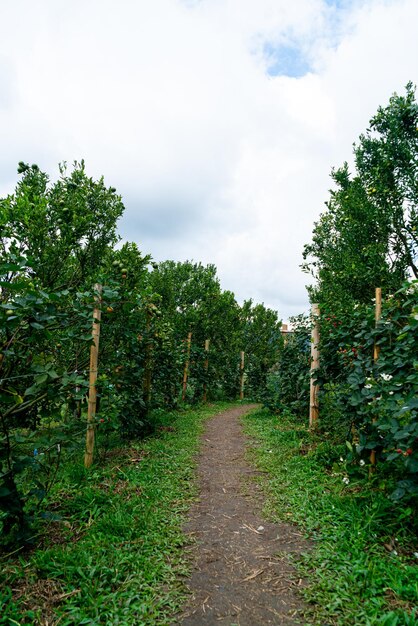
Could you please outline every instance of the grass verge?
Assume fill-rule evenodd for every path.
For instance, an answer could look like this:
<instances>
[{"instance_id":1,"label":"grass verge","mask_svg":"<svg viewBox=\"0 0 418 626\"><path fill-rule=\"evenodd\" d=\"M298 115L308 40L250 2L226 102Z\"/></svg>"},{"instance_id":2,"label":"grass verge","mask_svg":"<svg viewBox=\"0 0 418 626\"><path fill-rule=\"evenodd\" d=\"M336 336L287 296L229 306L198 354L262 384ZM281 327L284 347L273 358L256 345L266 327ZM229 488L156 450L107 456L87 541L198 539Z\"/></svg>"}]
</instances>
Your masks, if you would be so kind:
<instances>
[{"instance_id":1,"label":"grass verge","mask_svg":"<svg viewBox=\"0 0 418 626\"><path fill-rule=\"evenodd\" d=\"M49 495L48 508L60 519L43 527L39 545L29 552L0 557L0 625L14 625L65 626L76 625L148 626L172 624L172 617L185 599L185 589L180 580L181 575L187 573L184 551L185 538L181 529L187 510L196 494L195 475L195 458L204 421L212 415L233 405L224 402L164 417L159 435L129 446L108 451L104 459L88 471L84 470L81 459L75 464L69 461L62 467L59 478Z\"/></svg>"},{"instance_id":2,"label":"grass verge","mask_svg":"<svg viewBox=\"0 0 418 626\"><path fill-rule=\"evenodd\" d=\"M275 416L265 409L244 416L246 432L257 443L251 454L257 466L266 474L261 479L266 495L266 514L273 520L284 520L298 524L307 531L314 544L313 550L302 558L297 567L307 580L308 586L304 593L309 606L305 624L349 626L410 626L418 624L418 552L417 537L414 531L414 512L407 506L390 502L379 488L378 480L368 486L367 481L344 483L344 464L334 459L325 445L311 437L302 423L289 416Z\"/></svg>"}]
</instances>

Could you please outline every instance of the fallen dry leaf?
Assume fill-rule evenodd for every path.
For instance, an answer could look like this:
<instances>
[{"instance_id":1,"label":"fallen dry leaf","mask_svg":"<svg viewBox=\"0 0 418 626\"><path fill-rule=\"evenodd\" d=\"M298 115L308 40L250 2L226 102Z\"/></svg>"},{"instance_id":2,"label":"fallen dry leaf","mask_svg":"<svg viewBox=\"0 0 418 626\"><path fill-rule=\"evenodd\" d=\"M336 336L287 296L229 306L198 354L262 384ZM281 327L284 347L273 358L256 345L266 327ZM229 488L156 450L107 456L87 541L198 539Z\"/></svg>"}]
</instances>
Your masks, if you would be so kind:
<instances>
[{"instance_id":1,"label":"fallen dry leaf","mask_svg":"<svg viewBox=\"0 0 418 626\"><path fill-rule=\"evenodd\" d=\"M241 582L246 582L255 578L259 575L264 572L264 569L260 569L258 570L257 570L240 581Z\"/></svg>"}]
</instances>

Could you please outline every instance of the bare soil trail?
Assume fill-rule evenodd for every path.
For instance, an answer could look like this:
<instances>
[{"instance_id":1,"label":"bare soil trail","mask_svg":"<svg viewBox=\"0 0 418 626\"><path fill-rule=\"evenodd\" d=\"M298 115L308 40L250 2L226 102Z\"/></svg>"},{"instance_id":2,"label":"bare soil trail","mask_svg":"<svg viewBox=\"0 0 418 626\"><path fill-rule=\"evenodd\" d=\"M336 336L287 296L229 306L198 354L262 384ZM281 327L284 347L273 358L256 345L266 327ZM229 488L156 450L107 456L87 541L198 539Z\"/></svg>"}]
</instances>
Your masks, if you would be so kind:
<instances>
[{"instance_id":1,"label":"bare soil trail","mask_svg":"<svg viewBox=\"0 0 418 626\"><path fill-rule=\"evenodd\" d=\"M299 553L308 549L308 544L293 525L267 523L261 516L262 496L255 482L250 480L258 474L245 460L245 448L248 443L243 434L240 417L257 405L243 405L220 413L208 422L203 439L199 460L200 499L192 508L185 532L196 538L197 542L192 548L193 572L188 584L192 596L178 623L184 626L206 626L218 624L226 626L255 626L300 624L297 618L303 608L303 604L297 592L297 587L303 583L295 577L295 572L285 556L290 553Z\"/></svg>"}]
</instances>

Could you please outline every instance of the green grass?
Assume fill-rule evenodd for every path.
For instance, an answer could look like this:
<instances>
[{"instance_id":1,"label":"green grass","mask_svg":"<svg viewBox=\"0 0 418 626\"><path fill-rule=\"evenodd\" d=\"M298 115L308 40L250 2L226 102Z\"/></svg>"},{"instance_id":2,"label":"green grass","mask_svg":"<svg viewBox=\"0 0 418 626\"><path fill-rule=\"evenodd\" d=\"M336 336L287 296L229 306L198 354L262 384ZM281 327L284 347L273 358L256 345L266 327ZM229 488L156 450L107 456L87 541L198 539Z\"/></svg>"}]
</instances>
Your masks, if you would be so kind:
<instances>
[{"instance_id":1,"label":"green grass","mask_svg":"<svg viewBox=\"0 0 418 626\"><path fill-rule=\"evenodd\" d=\"M41 624L59 622L60 626L105 624L116 626L169 625L185 598L185 588L180 579L188 573L184 547L186 540L181 529L187 511L196 494L195 473L195 458L204 422L207 418L223 409L230 407L232 403L215 405L186 411L176 416L167 416L164 421L171 426L157 435L123 449L109 451L107 457L88 471L82 469L82 455L77 463L67 461L48 499L48 508L61 517L60 521L43 528L44 534L39 537L41 545L27 553L18 553L0 559L0 625Z\"/></svg>"},{"instance_id":2,"label":"green grass","mask_svg":"<svg viewBox=\"0 0 418 626\"><path fill-rule=\"evenodd\" d=\"M338 457L332 461L328 445L311 438L303 424L290 417L274 416L266 410L261 410L244 417L246 431L257 444L250 453L258 467L266 473L262 481L267 499L265 512L274 520L284 520L297 524L305 529L313 544L312 551L302 557L296 566L309 583L304 596L309 606L305 624L351 626L408 626L418 624L418 613L414 618L414 607L418 607L418 548L416 535L413 531L413 510L403 504L392 504L379 488L378 478L369 485L365 479L344 483L345 467Z\"/></svg>"}]
</instances>

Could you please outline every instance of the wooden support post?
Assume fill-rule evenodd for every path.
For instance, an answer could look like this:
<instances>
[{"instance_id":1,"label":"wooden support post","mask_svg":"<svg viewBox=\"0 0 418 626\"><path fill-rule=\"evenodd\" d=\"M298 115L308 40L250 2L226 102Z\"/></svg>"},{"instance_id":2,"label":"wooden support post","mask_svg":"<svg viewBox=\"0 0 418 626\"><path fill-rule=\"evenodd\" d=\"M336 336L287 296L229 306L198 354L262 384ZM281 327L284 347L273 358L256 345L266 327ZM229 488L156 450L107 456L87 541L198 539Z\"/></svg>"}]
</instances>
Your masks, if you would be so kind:
<instances>
[{"instance_id":1,"label":"wooden support post","mask_svg":"<svg viewBox=\"0 0 418 626\"><path fill-rule=\"evenodd\" d=\"M376 288L375 293L375 324L377 328L377 324L378 325L381 318L382 308L382 292L381 288ZM370 454L370 465L371 463L369 474L370 475L374 472L376 464L376 451L372 450ZM380 352L380 347L375 340L374 347L374 360L375 364L378 361ZM373 424L376 420L376 418L373 418Z\"/></svg>"},{"instance_id":2,"label":"wooden support post","mask_svg":"<svg viewBox=\"0 0 418 626\"><path fill-rule=\"evenodd\" d=\"M375 321L376 327L379 323L381 318L382 310L382 292L381 288L376 288L375 293ZM374 360L376 363L379 357L380 348L375 341L374 348Z\"/></svg>"},{"instance_id":3,"label":"wooden support post","mask_svg":"<svg viewBox=\"0 0 418 626\"><path fill-rule=\"evenodd\" d=\"M319 341L319 325L318 321L319 311L319 304L312 304L312 312L313 324L311 340L311 349L310 392L310 401L309 424L310 429L314 430L318 426L319 413L318 390L318 385L315 384L315 372L319 367L319 351L318 347Z\"/></svg>"},{"instance_id":4,"label":"wooden support post","mask_svg":"<svg viewBox=\"0 0 418 626\"><path fill-rule=\"evenodd\" d=\"M209 363L209 352L210 340L208 339L206 340L205 341L205 351L206 355L204 363L204 366L205 380L203 388L203 402L206 403L207 401L207 384L206 379L208 371Z\"/></svg>"},{"instance_id":5,"label":"wooden support post","mask_svg":"<svg viewBox=\"0 0 418 626\"><path fill-rule=\"evenodd\" d=\"M93 312L92 337L93 341L90 350L90 365L89 384L88 407L86 443L84 462L85 467L88 468L92 465L95 439L95 421L97 397L96 383L97 379L100 330L101 314L101 301L102 285L95 283L95 306Z\"/></svg>"},{"instance_id":6,"label":"wooden support post","mask_svg":"<svg viewBox=\"0 0 418 626\"><path fill-rule=\"evenodd\" d=\"M187 343L187 347L186 360L184 368L183 380L182 399L184 402L186 398L187 388L187 383L189 371L189 365L191 346L192 333L190 331L188 334Z\"/></svg>"},{"instance_id":7,"label":"wooden support post","mask_svg":"<svg viewBox=\"0 0 418 626\"><path fill-rule=\"evenodd\" d=\"M244 400L244 376L245 356L245 352L241 350L240 355L240 400Z\"/></svg>"}]
</instances>

